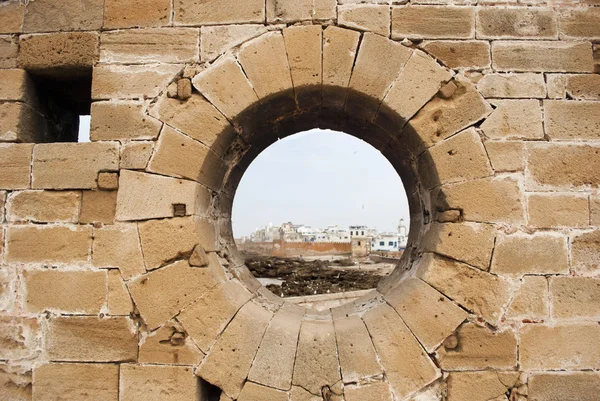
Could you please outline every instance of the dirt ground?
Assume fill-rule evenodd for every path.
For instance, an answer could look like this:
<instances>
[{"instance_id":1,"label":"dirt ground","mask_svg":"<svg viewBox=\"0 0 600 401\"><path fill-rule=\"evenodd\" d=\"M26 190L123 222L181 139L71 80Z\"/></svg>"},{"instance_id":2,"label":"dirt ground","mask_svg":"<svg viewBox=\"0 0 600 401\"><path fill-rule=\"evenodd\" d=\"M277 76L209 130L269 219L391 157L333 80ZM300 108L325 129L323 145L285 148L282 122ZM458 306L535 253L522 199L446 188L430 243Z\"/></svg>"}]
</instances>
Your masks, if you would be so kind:
<instances>
[{"instance_id":1,"label":"dirt ground","mask_svg":"<svg viewBox=\"0 0 600 401\"><path fill-rule=\"evenodd\" d=\"M329 260L294 258L281 258L268 256L246 255L246 265L255 276L264 283L273 282L265 286L275 294L284 297L288 297L335 293L376 288L382 276L387 276L393 269L394 265L389 263L375 263L367 259L356 260L348 258Z\"/></svg>"}]
</instances>

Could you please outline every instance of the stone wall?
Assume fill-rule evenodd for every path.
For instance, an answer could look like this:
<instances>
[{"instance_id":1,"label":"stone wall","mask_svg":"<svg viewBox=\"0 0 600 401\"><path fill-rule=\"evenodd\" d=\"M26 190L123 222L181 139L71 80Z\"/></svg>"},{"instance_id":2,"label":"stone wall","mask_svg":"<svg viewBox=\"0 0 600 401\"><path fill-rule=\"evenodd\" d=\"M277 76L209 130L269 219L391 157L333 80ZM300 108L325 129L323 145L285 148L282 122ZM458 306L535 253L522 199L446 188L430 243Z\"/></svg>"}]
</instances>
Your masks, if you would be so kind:
<instances>
[{"instance_id":1,"label":"stone wall","mask_svg":"<svg viewBox=\"0 0 600 401\"><path fill-rule=\"evenodd\" d=\"M345 255L350 256L352 249L351 242L292 242L277 240L270 242L253 242L249 241L237 244L237 249L241 252L245 252L256 253L260 255L283 257L316 256L321 255Z\"/></svg>"},{"instance_id":2,"label":"stone wall","mask_svg":"<svg viewBox=\"0 0 600 401\"><path fill-rule=\"evenodd\" d=\"M0 377L3 400L292 400L528 401L597 400L600 389L600 49L600 9L598 0L465 1L307 0L4 0L0 2ZM397 270L372 293L347 305L321 313L284 303L260 286L239 260L231 232L231 205L237 184L252 159L278 138L314 127L342 130L372 144L394 165L405 185L411 209L410 243ZM71 143L77 115L92 113L91 143Z\"/></svg>"}]
</instances>

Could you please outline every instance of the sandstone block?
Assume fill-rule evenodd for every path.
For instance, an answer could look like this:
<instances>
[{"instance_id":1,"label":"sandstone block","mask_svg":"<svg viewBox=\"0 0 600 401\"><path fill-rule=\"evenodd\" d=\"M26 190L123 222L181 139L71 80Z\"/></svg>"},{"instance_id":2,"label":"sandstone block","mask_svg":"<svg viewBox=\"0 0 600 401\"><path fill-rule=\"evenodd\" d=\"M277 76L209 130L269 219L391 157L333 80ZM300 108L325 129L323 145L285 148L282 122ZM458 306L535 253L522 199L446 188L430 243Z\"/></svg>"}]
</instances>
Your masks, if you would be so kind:
<instances>
[{"instance_id":1,"label":"sandstone block","mask_svg":"<svg viewBox=\"0 0 600 401\"><path fill-rule=\"evenodd\" d=\"M13 68L17 67L18 47L18 40L16 36L0 35L0 68Z\"/></svg>"},{"instance_id":2,"label":"sandstone block","mask_svg":"<svg viewBox=\"0 0 600 401\"><path fill-rule=\"evenodd\" d=\"M34 144L0 144L0 188L5 189L25 189L30 187L30 182L31 164Z\"/></svg>"},{"instance_id":3,"label":"sandstone block","mask_svg":"<svg viewBox=\"0 0 600 401\"><path fill-rule=\"evenodd\" d=\"M35 107L37 93L33 82L27 71L20 69L8 69L0 71L0 101L18 101L23 102Z\"/></svg>"},{"instance_id":4,"label":"sandstone block","mask_svg":"<svg viewBox=\"0 0 600 401\"><path fill-rule=\"evenodd\" d=\"M106 272L98 271L69 271L47 270L28 270L23 273L26 292L25 306L28 311L33 312L56 311L87 314L98 314L105 304L107 283Z\"/></svg>"},{"instance_id":5,"label":"sandstone block","mask_svg":"<svg viewBox=\"0 0 600 401\"><path fill-rule=\"evenodd\" d=\"M10 263L63 263L68 264L88 262L91 243L91 228L83 226L70 227L64 226L14 226L7 229L6 240L6 255L5 260Z\"/></svg>"},{"instance_id":6,"label":"sandstone block","mask_svg":"<svg viewBox=\"0 0 600 401\"><path fill-rule=\"evenodd\" d=\"M423 239L423 251L428 252L433 252L457 260L459 260L483 270L487 271L489 268L495 241L496 233L492 226L481 224L441 224L436 222L432 224Z\"/></svg>"},{"instance_id":7,"label":"sandstone block","mask_svg":"<svg viewBox=\"0 0 600 401\"><path fill-rule=\"evenodd\" d=\"M263 23L265 18L265 3L261 0L250 0L246 1L242 4L233 0L209 0L205 1L187 0L176 0L174 4L174 23L177 25L213 25L239 23Z\"/></svg>"},{"instance_id":8,"label":"sandstone block","mask_svg":"<svg viewBox=\"0 0 600 401\"><path fill-rule=\"evenodd\" d=\"M549 281L552 306L552 316L558 319L587 318L596 319L600 314L600 280L596 278L580 277L550 277Z\"/></svg>"},{"instance_id":9,"label":"sandstone block","mask_svg":"<svg viewBox=\"0 0 600 401\"><path fill-rule=\"evenodd\" d=\"M125 170L120 170L120 176L117 203L117 220L125 221L130 220L143 220L157 218L173 217L173 204L186 204L186 214L192 214L198 205L197 196L200 186L193 182L150 174Z\"/></svg>"},{"instance_id":10,"label":"sandstone block","mask_svg":"<svg viewBox=\"0 0 600 401\"><path fill-rule=\"evenodd\" d=\"M79 210L82 195L78 192L21 191L23 192L14 192L8 199L6 204L7 212L7 220L10 222L28 221L41 223L56 222L67 222L74 223L78 222Z\"/></svg>"},{"instance_id":11,"label":"sandstone block","mask_svg":"<svg viewBox=\"0 0 600 401\"><path fill-rule=\"evenodd\" d=\"M577 273L590 274L595 274L600 267L600 231L594 231L576 236L571 240L571 249L572 267Z\"/></svg>"},{"instance_id":12,"label":"sandstone block","mask_svg":"<svg viewBox=\"0 0 600 401\"><path fill-rule=\"evenodd\" d=\"M194 180L214 190L220 190L226 167L225 162L215 153L211 151L208 147L197 141L167 126L161 131L161 133L153 154L148 166L148 171L180 178L186 178Z\"/></svg>"},{"instance_id":13,"label":"sandstone block","mask_svg":"<svg viewBox=\"0 0 600 401\"><path fill-rule=\"evenodd\" d=\"M430 148L420 156L418 162L423 184L427 188L432 188L441 184L450 183L487 177L492 174L492 169L484 147L480 137L475 129L471 128L462 132L436 144Z\"/></svg>"},{"instance_id":14,"label":"sandstone block","mask_svg":"<svg viewBox=\"0 0 600 401\"><path fill-rule=\"evenodd\" d=\"M169 401L181 401L198 399L199 393L198 378L196 378L191 367L178 366L142 365L135 365L125 364L121 366L119 385L119 401L136 401L141 400L156 401L160 400Z\"/></svg>"},{"instance_id":15,"label":"sandstone block","mask_svg":"<svg viewBox=\"0 0 600 401\"><path fill-rule=\"evenodd\" d=\"M390 37L390 9L389 5L359 4L361 5L342 5L338 7L338 24L347 27L364 31L368 31L376 33L386 37Z\"/></svg>"},{"instance_id":16,"label":"sandstone block","mask_svg":"<svg viewBox=\"0 0 600 401\"><path fill-rule=\"evenodd\" d=\"M133 312L134 308L130 295L122 279L121 273L116 269L110 269L108 272L108 281L107 306L109 315L115 316L119 315L128 316Z\"/></svg>"},{"instance_id":17,"label":"sandstone block","mask_svg":"<svg viewBox=\"0 0 600 401\"><path fill-rule=\"evenodd\" d=\"M306 21L331 20L336 18L336 0L316 0L312 1L306 0L266 0L267 22L272 23L286 23L300 21Z\"/></svg>"},{"instance_id":18,"label":"sandstone block","mask_svg":"<svg viewBox=\"0 0 600 401\"><path fill-rule=\"evenodd\" d=\"M540 324L527 324L521 330L520 335L519 356L521 368L525 370L552 370L597 369L600 362L600 349L595 345L600 339L600 325L595 323L583 324L570 323L566 325L547 326Z\"/></svg>"},{"instance_id":19,"label":"sandstone block","mask_svg":"<svg viewBox=\"0 0 600 401\"><path fill-rule=\"evenodd\" d=\"M211 65L211 66L194 77L192 82L195 88L199 91L220 111L231 120L245 109L258 101L257 95L236 60L230 57L226 57Z\"/></svg>"},{"instance_id":20,"label":"sandstone block","mask_svg":"<svg viewBox=\"0 0 600 401\"><path fill-rule=\"evenodd\" d=\"M589 225L589 204L588 197L576 194L556 193L533 193L528 195L528 221L531 226L546 228L561 227L583 227Z\"/></svg>"},{"instance_id":21,"label":"sandstone block","mask_svg":"<svg viewBox=\"0 0 600 401\"><path fill-rule=\"evenodd\" d=\"M226 51L241 44L254 37L261 35L267 31L266 27L262 25L250 25L234 25L212 26L203 26L201 29L201 59L204 61L210 61L215 59Z\"/></svg>"},{"instance_id":22,"label":"sandstone block","mask_svg":"<svg viewBox=\"0 0 600 401\"><path fill-rule=\"evenodd\" d=\"M388 107L396 113L402 119L399 121L392 121L389 127L383 122L381 109L376 121L379 125L393 132L411 118L439 91L441 86L452 77L452 73L441 67L430 57L420 52L414 52L385 96L382 107Z\"/></svg>"},{"instance_id":23,"label":"sandstone block","mask_svg":"<svg viewBox=\"0 0 600 401\"><path fill-rule=\"evenodd\" d=\"M137 169L142 170L146 168L153 151L153 142L131 141L133 142L128 142L122 145L121 150L120 167L123 169Z\"/></svg>"},{"instance_id":24,"label":"sandstone block","mask_svg":"<svg viewBox=\"0 0 600 401\"><path fill-rule=\"evenodd\" d=\"M598 186L600 183L600 177L597 172L600 167L600 161L597 156L600 152L600 147L577 145L545 144L531 144L528 148L528 172L533 181L529 183L534 187L550 188L561 187L569 188L576 187ZM582 160L586 160L586 163L581 163Z\"/></svg>"},{"instance_id":25,"label":"sandstone block","mask_svg":"<svg viewBox=\"0 0 600 401\"><path fill-rule=\"evenodd\" d=\"M561 10L559 20L561 38L577 38L600 39L600 10L591 6L590 8L580 9L574 9L568 8L564 10Z\"/></svg>"},{"instance_id":26,"label":"sandstone block","mask_svg":"<svg viewBox=\"0 0 600 401\"><path fill-rule=\"evenodd\" d=\"M485 98L546 98L546 86L543 74L529 73L516 74L512 73L505 73L501 74L487 74L477 83L477 88Z\"/></svg>"},{"instance_id":27,"label":"sandstone block","mask_svg":"<svg viewBox=\"0 0 600 401\"><path fill-rule=\"evenodd\" d=\"M538 276L525 276L521 281L521 285L517 291L507 311L507 316L509 319L528 320L544 320L548 318L549 309L548 302L549 291L547 278Z\"/></svg>"},{"instance_id":28,"label":"sandstone block","mask_svg":"<svg viewBox=\"0 0 600 401\"><path fill-rule=\"evenodd\" d=\"M568 248L567 239L561 236L543 234L531 236L530 235L518 235L502 236L498 237L495 248L491 268L491 272L495 274L519 275L528 274L567 274L569 271Z\"/></svg>"},{"instance_id":29,"label":"sandstone block","mask_svg":"<svg viewBox=\"0 0 600 401\"><path fill-rule=\"evenodd\" d=\"M0 115L2 118L0 121L0 142L44 142L48 140L48 130L47 123L43 116L26 104L18 102L8 102L4 103L0 102Z\"/></svg>"},{"instance_id":30,"label":"sandstone block","mask_svg":"<svg viewBox=\"0 0 600 401\"><path fill-rule=\"evenodd\" d=\"M389 384L382 382L374 382L374 383L357 387L344 387L344 396L346 401L378 400L381 401L392 401L392 396L390 391Z\"/></svg>"},{"instance_id":31,"label":"sandstone block","mask_svg":"<svg viewBox=\"0 0 600 401\"><path fill-rule=\"evenodd\" d=\"M81 212L79 218L79 223L92 223L113 224L115 220L117 193L116 191L82 191L81 206Z\"/></svg>"},{"instance_id":32,"label":"sandstone block","mask_svg":"<svg viewBox=\"0 0 600 401\"><path fill-rule=\"evenodd\" d=\"M95 267L107 268L111 267L118 268L123 278L128 279L138 276L145 273L144 265L138 230L135 224L121 224L94 230L94 238L92 252L92 262Z\"/></svg>"},{"instance_id":33,"label":"sandstone block","mask_svg":"<svg viewBox=\"0 0 600 401\"><path fill-rule=\"evenodd\" d=\"M343 107L346 91L337 89L338 90L329 87L336 87L347 88L350 80L357 51L360 38L360 34L357 32L332 26L325 28L323 35L323 105L328 106Z\"/></svg>"},{"instance_id":34,"label":"sandstone block","mask_svg":"<svg viewBox=\"0 0 600 401\"><path fill-rule=\"evenodd\" d=\"M29 71L34 70L51 70L59 68L64 69L89 69L97 62L99 53L98 44L99 35L94 32L71 32L67 33L54 33L38 35L24 35L20 36L19 45L19 56L18 61L19 67ZM48 4L54 2L48 1L42 2Z\"/></svg>"},{"instance_id":35,"label":"sandstone block","mask_svg":"<svg viewBox=\"0 0 600 401\"><path fill-rule=\"evenodd\" d=\"M66 31L85 31L98 30L102 27L104 10L104 2L101 0L66 0L60 3L60 4L50 0L41 0L36 2L27 3L27 8L24 20L24 32L43 32Z\"/></svg>"},{"instance_id":36,"label":"sandstone block","mask_svg":"<svg viewBox=\"0 0 600 401\"><path fill-rule=\"evenodd\" d=\"M7 364L0 364L0 385L6 397L12 401L31 401L32 393L32 375L31 371L27 371L26 368L20 367L13 367Z\"/></svg>"},{"instance_id":37,"label":"sandstone block","mask_svg":"<svg viewBox=\"0 0 600 401\"><path fill-rule=\"evenodd\" d=\"M482 7L477 10L477 37L485 39L518 39L527 38L550 39L556 39L558 35L557 30L556 14L552 8L530 7L507 8L499 7Z\"/></svg>"},{"instance_id":38,"label":"sandstone block","mask_svg":"<svg viewBox=\"0 0 600 401\"><path fill-rule=\"evenodd\" d=\"M118 173L108 172L99 172L97 180L99 189L106 191L117 190L118 188Z\"/></svg>"},{"instance_id":39,"label":"sandstone block","mask_svg":"<svg viewBox=\"0 0 600 401\"><path fill-rule=\"evenodd\" d=\"M476 69L489 68L491 64L490 49L490 44L486 41L425 41L422 45L423 49L436 58L449 68L455 68Z\"/></svg>"},{"instance_id":40,"label":"sandstone block","mask_svg":"<svg viewBox=\"0 0 600 401\"><path fill-rule=\"evenodd\" d=\"M248 379L267 386L283 390L289 390L292 385L292 378L302 317L285 309L280 309L269 323L248 375Z\"/></svg>"},{"instance_id":41,"label":"sandstone block","mask_svg":"<svg viewBox=\"0 0 600 401\"><path fill-rule=\"evenodd\" d=\"M437 96L428 103L413 117L405 128L405 132L411 133L414 131L421 141L415 145L417 153L421 148L429 147L466 128L486 117L492 110L491 106L484 100L473 85L463 80L453 80L451 86L457 88L448 96Z\"/></svg>"},{"instance_id":42,"label":"sandstone block","mask_svg":"<svg viewBox=\"0 0 600 401\"><path fill-rule=\"evenodd\" d=\"M198 365L202 360L204 356L192 341L178 324L167 323L156 331L148 335L140 345L139 354L139 362L144 363L160 364L183 365Z\"/></svg>"},{"instance_id":43,"label":"sandstone block","mask_svg":"<svg viewBox=\"0 0 600 401\"><path fill-rule=\"evenodd\" d=\"M568 42L532 41L494 41L492 47L493 67L499 71L546 72L593 72L593 67L590 43Z\"/></svg>"},{"instance_id":44,"label":"sandstone block","mask_svg":"<svg viewBox=\"0 0 600 401\"><path fill-rule=\"evenodd\" d=\"M514 332L510 329L493 332L489 329L472 323L467 323L458 330L456 336L458 340L458 345L453 348L449 348L443 347L438 350L438 361L443 369L448 370L474 370L497 369L513 369L517 363L517 340Z\"/></svg>"},{"instance_id":45,"label":"sandstone block","mask_svg":"<svg viewBox=\"0 0 600 401\"><path fill-rule=\"evenodd\" d=\"M445 185L441 189L436 201L438 208L445 210L452 209L462 209L464 219L468 221L483 222L491 222L520 223L524 222L522 198L518 183L513 178L487 178L465 182Z\"/></svg>"},{"instance_id":46,"label":"sandstone block","mask_svg":"<svg viewBox=\"0 0 600 401\"><path fill-rule=\"evenodd\" d=\"M321 97L319 92L317 100L308 93L310 87L321 87L322 81L322 55L323 33L321 25L307 26L290 27L283 30L283 34L294 90L299 107L304 108L314 106L314 102L319 102Z\"/></svg>"},{"instance_id":47,"label":"sandstone block","mask_svg":"<svg viewBox=\"0 0 600 401\"><path fill-rule=\"evenodd\" d=\"M250 382L246 382L242 390L238 399L240 401L268 400L273 401L288 401L288 394L284 392Z\"/></svg>"},{"instance_id":48,"label":"sandstone block","mask_svg":"<svg viewBox=\"0 0 600 401\"><path fill-rule=\"evenodd\" d=\"M169 25L171 18L171 2L168 0L138 0L130 1L126 3L118 0L105 0L104 5L104 28L108 29L140 27L153 27Z\"/></svg>"},{"instance_id":49,"label":"sandstone block","mask_svg":"<svg viewBox=\"0 0 600 401\"><path fill-rule=\"evenodd\" d=\"M360 317L354 316L334 320L335 332L338 350L340 366L344 383L359 383L369 378L384 374L378 362L376 353L370 336L364 323Z\"/></svg>"},{"instance_id":50,"label":"sandstone block","mask_svg":"<svg viewBox=\"0 0 600 401\"><path fill-rule=\"evenodd\" d=\"M267 310L252 302L248 302L240 310L214 345L211 352L200 366L197 373L206 380L222 389L225 394L235 399L239 396L266 328L273 315ZM236 363L232 364L233 359Z\"/></svg>"},{"instance_id":51,"label":"sandstone block","mask_svg":"<svg viewBox=\"0 0 600 401\"><path fill-rule=\"evenodd\" d=\"M56 363L51 363L36 367L33 372L33 400L59 400L72 401L86 399L100 399L108 401L119 401L119 366L115 364Z\"/></svg>"},{"instance_id":52,"label":"sandstone block","mask_svg":"<svg viewBox=\"0 0 600 401\"><path fill-rule=\"evenodd\" d=\"M224 279L224 273L221 266L216 263L211 263L210 267L201 269L190 267L186 261L179 261L163 268L149 273L138 278L128 284L129 291L144 321L150 329L154 329L177 314L183 309L206 293Z\"/></svg>"},{"instance_id":53,"label":"sandstone block","mask_svg":"<svg viewBox=\"0 0 600 401\"><path fill-rule=\"evenodd\" d=\"M209 147L219 155L224 156L228 150L236 134L228 120L209 102L200 95L193 93L191 98L184 102L166 97L161 97L154 107L150 110L150 114L183 133Z\"/></svg>"},{"instance_id":54,"label":"sandstone block","mask_svg":"<svg viewBox=\"0 0 600 401\"><path fill-rule=\"evenodd\" d=\"M159 121L144 115L144 104L136 102L94 102L91 108L91 121L90 136L92 141L118 140L137 139L153 139L157 137L162 125Z\"/></svg>"},{"instance_id":55,"label":"sandstone block","mask_svg":"<svg viewBox=\"0 0 600 401\"><path fill-rule=\"evenodd\" d=\"M437 379L440 375L438 370L394 309L385 304L366 312L363 318L371 336L376 350L392 391L401 398L405 398Z\"/></svg>"},{"instance_id":56,"label":"sandstone block","mask_svg":"<svg viewBox=\"0 0 600 401\"><path fill-rule=\"evenodd\" d=\"M20 33L22 30L24 17L25 7L26 6L19 1L13 0L4 2L0 8L0 33Z\"/></svg>"},{"instance_id":57,"label":"sandstone block","mask_svg":"<svg viewBox=\"0 0 600 401\"><path fill-rule=\"evenodd\" d=\"M323 386L328 386L332 389L335 384L341 380L334 327L331 319L313 320L304 319L302 323L299 337L292 383L302 387L313 394L319 394ZM318 360L318 364L313 363Z\"/></svg>"},{"instance_id":58,"label":"sandstone block","mask_svg":"<svg viewBox=\"0 0 600 401\"><path fill-rule=\"evenodd\" d=\"M166 65L141 66L133 65L128 66L118 65L102 65L94 67L92 85L92 99L96 100L111 99L127 99L150 98L157 97L160 93L176 75L182 68L178 65Z\"/></svg>"},{"instance_id":59,"label":"sandstone block","mask_svg":"<svg viewBox=\"0 0 600 401\"><path fill-rule=\"evenodd\" d=\"M37 319L17 317L2 316L0 319L0 357L4 360L21 360L34 358L41 344L39 339L41 327Z\"/></svg>"},{"instance_id":60,"label":"sandstone block","mask_svg":"<svg viewBox=\"0 0 600 401\"><path fill-rule=\"evenodd\" d=\"M37 144L34 149L32 173L32 186L36 189L60 189L81 188L88 189L97 187L97 176L100 171L113 171L118 170L119 149L117 143L77 143L71 144L58 143L54 144Z\"/></svg>"},{"instance_id":61,"label":"sandstone block","mask_svg":"<svg viewBox=\"0 0 600 401\"><path fill-rule=\"evenodd\" d=\"M495 141L486 141L485 144L486 151L493 168L496 172L509 172L522 171L524 168L524 151L525 147L523 143L519 141L509 141L505 142Z\"/></svg>"},{"instance_id":62,"label":"sandstone block","mask_svg":"<svg viewBox=\"0 0 600 401\"><path fill-rule=\"evenodd\" d=\"M100 318L96 317L69 316L52 318L48 323L48 331L46 337L46 355L50 361L83 361L106 362L129 361L137 359L137 331L130 319L123 317Z\"/></svg>"},{"instance_id":63,"label":"sandstone block","mask_svg":"<svg viewBox=\"0 0 600 401\"><path fill-rule=\"evenodd\" d=\"M475 13L473 8L467 7L454 7L448 6L444 7L432 6L400 6L396 7L392 7L392 39L413 38L417 39L438 38L461 38L465 39L474 37L475 31Z\"/></svg>"},{"instance_id":64,"label":"sandstone block","mask_svg":"<svg viewBox=\"0 0 600 401\"><path fill-rule=\"evenodd\" d=\"M501 316L502 309L509 300L508 283L499 277L461 263L429 254L425 254L421 261L416 275L437 290L465 308L481 316L490 323L497 322Z\"/></svg>"},{"instance_id":65,"label":"sandstone block","mask_svg":"<svg viewBox=\"0 0 600 401\"><path fill-rule=\"evenodd\" d=\"M553 373L538 373L530 375L528 380L529 400L534 401L558 401L571 398L581 401L594 401L600 391L600 375L596 372L555 372Z\"/></svg>"},{"instance_id":66,"label":"sandstone block","mask_svg":"<svg viewBox=\"0 0 600 401\"><path fill-rule=\"evenodd\" d=\"M600 138L600 103L596 102L578 102L554 100L544 101L545 122L546 132L551 139L596 139Z\"/></svg>"},{"instance_id":67,"label":"sandstone block","mask_svg":"<svg viewBox=\"0 0 600 401\"><path fill-rule=\"evenodd\" d=\"M404 281L388 292L385 296L386 301L393 307L426 350L432 352L466 319L467 313L433 288L417 278L412 278Z\"/></svg>"},{"instance_id":68,"label":"sandstone block","mask_svg":"<svg viewBox=\"0 0 600 401\"><path fill-rule=\"evenodd\" d=\"M199 61L199 29L183 28L151 28L149 29L139 29L111 31L102 33L100 40L100 61L104 63L123 63L127 64L144 63L177 63Z\"/></svg>"},{"instance_id":69,"label":"sandstone block","mask_svg":"<svg viewBox=\"0 0 600 401\"><path fill-rule=\"evenodd\" d=\"M538 100L496 100L491 102L496 108L488 118L482 123L481 128L487 137L494 139L542 139L544 135L542 111Z\"/></svg>"},{"instance_id":70,"label":"sandstone block","mask_svg":"<svg viewBox=\"0 0 600 401\"><path fill-rule=\"evenodd\" d=\"M547 75L548 85L548 97L558 99L558 98L563 99L567 97L580 100L596 100L600 99L600 75L596 74L553 74Z\"/></svg>"},{"instance_id":71,"label":"sandstone block","mask_svg":"<svg viewBox=\"0 0 600 401\"><path fill-rule=\"evenodd\" d=\"M465 400L476 401L499 400L505 398L507 393L511 393L512 388L517 387L519 373L515 372L507 372L503 373L495 372L451 372L447 380L448 392L448 401L461 401Z\"/></svg>"}]
</instances>

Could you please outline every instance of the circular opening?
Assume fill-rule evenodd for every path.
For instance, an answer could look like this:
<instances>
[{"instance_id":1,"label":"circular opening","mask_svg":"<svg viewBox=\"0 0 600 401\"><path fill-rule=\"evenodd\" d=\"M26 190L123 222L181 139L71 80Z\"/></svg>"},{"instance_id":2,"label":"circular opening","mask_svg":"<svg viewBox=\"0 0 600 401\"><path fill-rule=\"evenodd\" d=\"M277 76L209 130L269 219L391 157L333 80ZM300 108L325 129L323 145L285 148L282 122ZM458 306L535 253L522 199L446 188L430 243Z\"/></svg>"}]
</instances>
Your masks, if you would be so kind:
<instances>
[{"instance_id":1,"label":"circular opening","mask_svg":"<svg viewBox=\"0 0 600 401\"><path fill-rule=\"evenodd\" d=\"M370 144L343 132L315 129L286 137L269 146L248 167L235 193L232 216L233 232L237 247L247 266L260 283L280 297L296 297L318 295L319 302L334 303L351 300L376 287L382 277L388 276L398 263L407 245L409 214L408 200L401 179L388 160Z\"/></svg>"}]
</instances>

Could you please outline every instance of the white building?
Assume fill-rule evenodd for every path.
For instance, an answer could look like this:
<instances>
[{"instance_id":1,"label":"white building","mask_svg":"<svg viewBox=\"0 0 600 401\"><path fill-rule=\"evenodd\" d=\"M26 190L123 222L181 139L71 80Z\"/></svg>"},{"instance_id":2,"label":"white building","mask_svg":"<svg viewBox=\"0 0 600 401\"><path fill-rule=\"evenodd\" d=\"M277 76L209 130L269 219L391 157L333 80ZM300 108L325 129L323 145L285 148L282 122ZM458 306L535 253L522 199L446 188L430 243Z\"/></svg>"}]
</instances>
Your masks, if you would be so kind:
<instances>
[{"instance_id":1,"label":"white building","mask_svg":"<svg viewBox=\"0 0 600 401\"><path fill-rule=\"evenodd\" d=\"M371 251L376 252L376 251L397 252L402 251L406 248L408 231L403 219L401 219L398 226L398 232L394 233L380 233L375 236L371 239Z\"/></svg>"}]
</instances>

